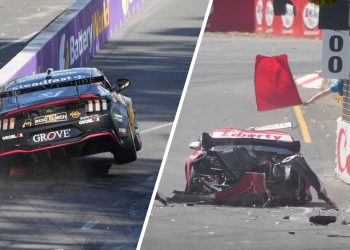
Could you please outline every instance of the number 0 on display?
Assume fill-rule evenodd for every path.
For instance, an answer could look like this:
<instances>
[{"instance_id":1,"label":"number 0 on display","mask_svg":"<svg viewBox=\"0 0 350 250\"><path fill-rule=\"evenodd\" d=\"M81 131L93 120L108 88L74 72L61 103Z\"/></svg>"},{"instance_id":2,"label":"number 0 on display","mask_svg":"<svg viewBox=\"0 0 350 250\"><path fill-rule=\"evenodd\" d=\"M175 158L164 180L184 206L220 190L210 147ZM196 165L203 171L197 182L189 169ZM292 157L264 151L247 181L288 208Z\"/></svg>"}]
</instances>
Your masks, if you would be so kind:
<instances>
[{"instance_id":1,"label":"number 0 on display","mask_svg":"<svg viewBox=\"0 0 350 250\"><path fill-rule=\"evenodd\" d=\"M350 54L349 45L349 36L348 32L344 31L324 30L323 37L323 51L322 74L324 78L349 79L349 58Z\"/></svg>"}]
</instances>

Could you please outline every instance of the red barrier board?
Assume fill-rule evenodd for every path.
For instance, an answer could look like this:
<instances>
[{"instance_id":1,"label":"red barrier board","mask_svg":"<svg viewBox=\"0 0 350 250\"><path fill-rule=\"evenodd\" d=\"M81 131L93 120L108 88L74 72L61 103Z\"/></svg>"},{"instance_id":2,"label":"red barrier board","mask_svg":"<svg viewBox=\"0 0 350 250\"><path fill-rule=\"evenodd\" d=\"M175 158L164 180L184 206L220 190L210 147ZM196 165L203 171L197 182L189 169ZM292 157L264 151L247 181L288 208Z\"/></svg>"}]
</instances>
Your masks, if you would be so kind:
<instances>
[{"instance_id":1,"label":"red barrier board","mask_svg":"<svg viewBox=\"0 0 350 250\"><path fill-rule=\"evenodd\" d=\"M214 0L211 14L209 18L206 30L215 32L216 31L226 32L230 31L251 32L255 32L263 34L267 34L298 37L321 38L322 34L321 30L318 29L319 6L311 3L307 0L296 0L292 1L294 5L287 5L286 7L287 13L282 16L275 16L274 11L273 0L247 0L243 1L239 0Z\"/></svg>"},{"instance_id":2,"label":"red barrier board","mask_svg":"<svg viewBox=\"0 0 350 250\"><path fill-rule=\"evenodd\" d=\"M287 36L300 37L321 38L322 34L321 30L318 29L319 6L311 3L307 0L303 0L293 1L294 7L291 5L286 5L287 13L282 16L275 16L273 6L273 0L256 0L255 11L256 20L255 25L255 31L258 33L269 33L275 35L282 35Z\"/></svg>"},{"instance_id":3,"label":"red barrier board","mask_svg":"<svg viewBox=\"0 0 350 250\"><path fill-rule=\"evenodd\" d=\"M211 11L206 28L206 31L218 32L228 32L232 31L247 32L254 32L255 28L255 15L254 11L255 5L255 0L214 0Z\"/></svg>"}]
</instances>

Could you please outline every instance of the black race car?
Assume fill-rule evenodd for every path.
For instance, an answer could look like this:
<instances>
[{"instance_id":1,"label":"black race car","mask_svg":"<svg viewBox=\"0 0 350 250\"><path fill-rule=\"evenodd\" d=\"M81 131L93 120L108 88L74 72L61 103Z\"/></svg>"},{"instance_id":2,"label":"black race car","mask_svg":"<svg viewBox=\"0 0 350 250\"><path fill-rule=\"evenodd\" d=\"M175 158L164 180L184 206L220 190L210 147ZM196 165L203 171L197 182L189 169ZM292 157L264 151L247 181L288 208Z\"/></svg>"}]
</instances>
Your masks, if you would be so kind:
<instances>
[{"instance_id":1,"label":"black race car","mask_svg":"<svg viewBox=\"0 0 350 250\"><path fill-rule=\"evenodd\" d=\"M95 68L74 68L74 69L55 71L48 69L46 73L20 78L3 85L0 94L0 161L5 163L20 159L33 161L57 160L106 152L112 152L117 163L121 164L131 162L137 159L136 151L141 149L142 144L131 99L119 94L131 83L126 79L119 79L114 83L110 83L102 72Z\"/></svg>"}]
</instances>

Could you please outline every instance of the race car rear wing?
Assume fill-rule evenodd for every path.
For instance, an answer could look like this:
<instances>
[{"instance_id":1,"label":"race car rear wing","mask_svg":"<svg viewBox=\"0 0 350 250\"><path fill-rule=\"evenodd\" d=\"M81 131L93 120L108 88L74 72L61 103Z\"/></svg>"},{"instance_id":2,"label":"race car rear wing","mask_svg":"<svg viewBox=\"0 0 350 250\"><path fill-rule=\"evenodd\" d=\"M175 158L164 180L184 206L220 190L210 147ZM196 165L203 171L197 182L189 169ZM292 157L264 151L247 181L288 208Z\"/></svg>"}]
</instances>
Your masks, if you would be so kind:
<instances>
[{"instance_id":1,"label":"race car rear wing","mask_svg":"<svg viewBox=\"0 0 350 250\"><path fill-rule=\"evenodd\" d=\"M63 81L55 83L51 83L47 81L46 82L44 81L45 84L41 84L39 83L35 86L32 85L31 87L13 90L8 91L0 92L0 98L6 98L20 95L29 93L43 90L59 88L66 87L76 86L77 88L76 88L78 96L80 96L78 86L96 83L104 81L104 77L102 76L96 76L98 77L93 77L80 79L76 79L69 81Z\"/></svg>"},{"instance_id":2,"label":"race car rear wing","mask_svg":"<svg viewBox=\"0 0 350 250\"><path fill-rule=\"evenodd\" d=\"M269 140L259 139L251 137L241 138L215 138L211 137L208 133L204 132L202 135L202 142L201 144L204 149L207 150L215 146L224 145L249 145L264 146L279 147L287 149L296 154L296 153L300 152L300 147L301 149L300 142L298 141L293 141L289 142L283 141Z\"/></svg>"}]
</instances>

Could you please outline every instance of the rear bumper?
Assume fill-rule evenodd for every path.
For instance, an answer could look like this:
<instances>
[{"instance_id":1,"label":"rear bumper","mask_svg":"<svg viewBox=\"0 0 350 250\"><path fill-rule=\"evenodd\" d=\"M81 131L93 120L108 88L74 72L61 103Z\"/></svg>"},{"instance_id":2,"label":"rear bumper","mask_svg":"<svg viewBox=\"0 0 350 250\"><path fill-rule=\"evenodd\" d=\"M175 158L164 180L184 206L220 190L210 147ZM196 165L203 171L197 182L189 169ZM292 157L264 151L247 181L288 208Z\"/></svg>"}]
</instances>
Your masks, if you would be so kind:
<instances>
[{"instance_id":1,"label":"rear bumper","mask_svg":"<svg viewBox=\"0 0 350 250\"><path fill-rule=\"evenodd\" d=\"M115 145L120 145L120 141L113 131L107 131L105 132L99 132L82 136L77 139L77 138L67 141L61 141L54 144L48 145L42 145L44 146L28 149L21 149L21 148L0 152L0 157L11 156L21 154L31 154L44 151L48 151L58 149L70 148L74 148L75 152L69 152L71 153L75 153L75 155L88 155L89 151L87 150L82 153L82 149L88 145L90 146L101 140L105 142L113 143ZM95 148L95 150L91 150L91 154L98 152L104 152L108 151L107 148L110 148L111 152L113 150L112 145L108 147L108 144L105 144L106 148Z\"/></svg>"}]
</instances>

